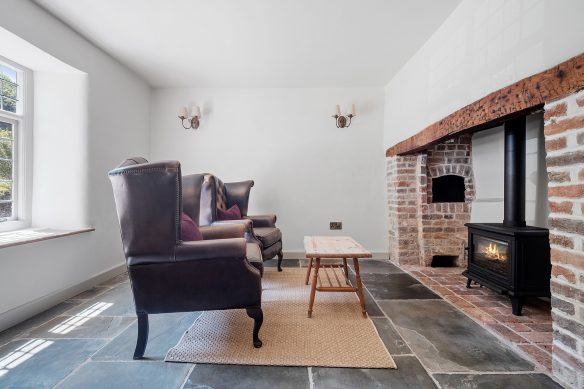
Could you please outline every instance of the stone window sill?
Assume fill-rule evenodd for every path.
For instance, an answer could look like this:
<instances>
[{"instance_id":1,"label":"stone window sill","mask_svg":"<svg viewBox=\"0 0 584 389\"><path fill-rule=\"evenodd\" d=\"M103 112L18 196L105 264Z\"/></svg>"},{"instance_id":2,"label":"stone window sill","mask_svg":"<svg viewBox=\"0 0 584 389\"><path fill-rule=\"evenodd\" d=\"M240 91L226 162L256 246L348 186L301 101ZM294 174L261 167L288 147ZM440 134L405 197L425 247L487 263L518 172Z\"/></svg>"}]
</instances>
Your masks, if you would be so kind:
<instances>
[{"instance_id":1,"label":"stone window sill","mask_svg":"<svg viewBox=\"0 0 584 389\"><path fill-rule=\"evenodd\" d=\"M95 228L83 228L71 230L63 230L47 228L28 228L8 232L0 233L0 249L10 247L42 241L69 236L95 231Z\"/></svg>"}]
</instances>

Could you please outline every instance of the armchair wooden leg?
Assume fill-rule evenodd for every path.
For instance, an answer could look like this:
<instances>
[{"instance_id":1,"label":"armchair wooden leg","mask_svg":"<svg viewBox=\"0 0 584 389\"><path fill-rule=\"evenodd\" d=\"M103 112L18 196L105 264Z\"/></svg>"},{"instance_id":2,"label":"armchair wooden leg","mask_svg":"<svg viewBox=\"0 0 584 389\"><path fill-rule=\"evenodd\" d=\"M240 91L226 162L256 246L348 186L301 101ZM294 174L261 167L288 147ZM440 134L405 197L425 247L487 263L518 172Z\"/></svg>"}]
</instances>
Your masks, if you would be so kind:
<instances>
[{"instance_id":1,"label":"armchair wooden leg","mask_svg":"<svg viewBox=\"0 0 584 389\"><path fill-rule=\"evenodd\" d=\"M146 348L148 338L149 328L148 315L144 313L137 313L138 321L138 334L136 346L133 358L135 360L142 359Z\"/></svg>"},{"instance_id":2,"label":"armchair wooden leg","mask_svg":"<svg viewBox=\"0 0 584 389\"><path fill-rule=\"evenodd\" d=\"M282 270L281 264L283 259L283 252L281 251L277 254L278 258L278 262L277 267L279 272L283 271Z\"/></svg>"},{"instance_id":3,"label":"armchair wooden leg","mask_svg":"<svg viewBox=\"0 0 584 389\"><path fill-rule=\"evenodd\" d=\"M263 313L261 308L247 308L246 310L247 314L250 318L254 319L253 338L253 344L256 349L262 347L262 342L259 338L259 331L262 325L263 321Z\"/></svg>"}]
</instances>

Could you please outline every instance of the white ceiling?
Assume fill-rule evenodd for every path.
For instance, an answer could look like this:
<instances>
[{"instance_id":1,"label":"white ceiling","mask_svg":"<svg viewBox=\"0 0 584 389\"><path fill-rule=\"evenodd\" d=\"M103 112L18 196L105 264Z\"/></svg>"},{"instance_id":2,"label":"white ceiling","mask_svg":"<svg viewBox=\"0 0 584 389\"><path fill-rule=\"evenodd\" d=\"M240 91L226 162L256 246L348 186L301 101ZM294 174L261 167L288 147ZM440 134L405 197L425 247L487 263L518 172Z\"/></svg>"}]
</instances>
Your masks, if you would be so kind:
<instances>
[{"instance_id":1,"label":"white ceiling","mask_svg":"<svg viewBox=\"0 0 584 389\"><path fill-rule=\"evenodd\" d=\"M441 24L461 0L185 0L34 0L39 4L142 76L155 87L313 87L384 86Z\"/></svg>"}]
</instances>

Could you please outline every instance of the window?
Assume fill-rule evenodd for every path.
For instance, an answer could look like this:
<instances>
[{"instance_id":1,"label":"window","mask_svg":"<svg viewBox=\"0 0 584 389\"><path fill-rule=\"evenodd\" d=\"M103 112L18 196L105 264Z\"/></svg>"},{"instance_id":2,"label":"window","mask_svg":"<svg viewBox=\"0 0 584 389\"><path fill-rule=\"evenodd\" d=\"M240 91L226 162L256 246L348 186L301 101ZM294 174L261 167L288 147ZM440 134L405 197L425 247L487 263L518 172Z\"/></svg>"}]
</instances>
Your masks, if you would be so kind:
<instances>
[{"instance_id":1,"label":"window","mask_svg":"<svg viewBox=\"0 0 584 389\"><path fill-rule=\"evenodd\" d=\"M4 58L0 57L0 231L16 229L28 227L28 209L27 205L25 187L30 174L26 175L25 170L26 165L30 169L31 164L23 159L26 155L24 141L29 141L30 137L23 133L30 123L28 111L25 102L30 101L32 88L29 88L32 74L29 70Z\"/></svg>"},{"instance_id":2,"label":"window","mask_svg":"<svg viewBox=\"0 0 584 389\"><path fill-rule=\"evenodd\" d=\"M17 112L17 106L19 94L18 81L18 71L7 66L0 64L0 110L14 113Z\"/></svg>"},{"instance_id":3,"label":"window","mask_svg":"<svg viewBox=\"0 0 584 389\"><path fill-rule=\"evenodd\" d=\"M17 123L15 121L0 117L0 222L15 219L14 195L13 191L14 183L14 135L16 131Z\"/></svg>"}]
</instances>

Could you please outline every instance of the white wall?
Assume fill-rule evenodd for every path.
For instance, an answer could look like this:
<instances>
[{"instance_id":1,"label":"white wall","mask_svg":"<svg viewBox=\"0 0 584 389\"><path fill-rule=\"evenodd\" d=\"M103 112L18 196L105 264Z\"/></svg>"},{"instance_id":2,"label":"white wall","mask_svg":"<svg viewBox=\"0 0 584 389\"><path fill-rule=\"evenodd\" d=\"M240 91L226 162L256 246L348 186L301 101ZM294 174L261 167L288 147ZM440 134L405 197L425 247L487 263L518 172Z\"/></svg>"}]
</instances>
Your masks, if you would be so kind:
<instances>
[{"instance_id":1,"label":"white wall","mask_svg":"<svg viewBox=\"0 0 584 389\"><path fill-rule=\"evenodd\" d=\"M377 252L387 252L385 219L384 152L382 139L383 123L383 88L375 88L306 89L155 89L152 96L151 154L152 160L173 159L181 160L183 173L212 172L226 182L250 179L256 181L251 193L250 213L272 212L278 214L278 226L282 229L285 252L303 252L303 235L332 234L329 228L329 221L343 221L343 230L335 234L352 236L370 250ZM189 104L199 104L203 109L200 130L183 130L177 117L178 107ZM337 102L344 107L355 102L358 114L350 128L337 129L331 115Z\"/></svg>"},{"instance_id":2,"label":"white wall","mask_svg":"<svg viewBox=\"0 0 584 389\"><path fill-rule=\"evenodd\" d=\"M549 68L584 51L584 36L582 22L584 11L584 1L578 0L486 0L482 1L464 0L436 32L386 86L384 143L386 148L414 134L460 108L494 91L521 79Z\"/></svg>"},{"instance_id":3,"label":"white wall","mask_svg":"<svg viewBox=\"0 0 584 389\"><path fill-rule=\"evenodd\" d=\"M56 161L60 171L38 170L35 179L39 185L49 185L48 174L55 178L51 191L54 196L61 195L72 202L70 209L58 203L60 211L73 213L63 224L77 224L83 221L88 227L95 227L95 232L0 250L0 329L31 314L62 297L59 293L107 271L118 267L124 263L112 194L107 172L126 156L133 155L147 155L149 147L149 118L150 86L127 69L31 2L20 0L3 0L0 27L12 32L44 52L86 74L86 101L81 107L74 105L70 107L73 116L67 117L67 107L60 106L63 117L45 116L42 123L34 129L41 140L51 130L61 141L68 142L62 131L77 131L69 143L54 148L52 162ZM18 45L0 45L0 55L18 61L15 57L20 50ZM75 180L85 176L86 182L67 183L62 180ZM84 93L72 85L70 92ZM70 190L78 191L78 197L71 194ZM47 85L51 84L50 77L44 79ZM49 224L49 218L44 218L43 224ZM34 63L25 65L35 70ZM35 167L44 162L35 160ZM45 152L39 158L49 158ZM9 49L17 49L11 53Z\"/></svg>"},{"instance_id":4,"label":"white wall","mask_svg":"<svg viewBox=\"0 0 584 389\"><path fill-rule=\"evenodd\" d=\"M503 222L504 207L503 203L504 195L503 177L504 171L504 132L503 125L495 128L473 134L472 141L472 159L475 182L475 200L472 205L471 222L488 222L499 223ZM528 116L526 124L526 191L525 212L527 225L547 227L548 206L547 195L547 174L545 166L545 143L543 135L543 118L541 112Z\"/></svg>"}]
</instances>

